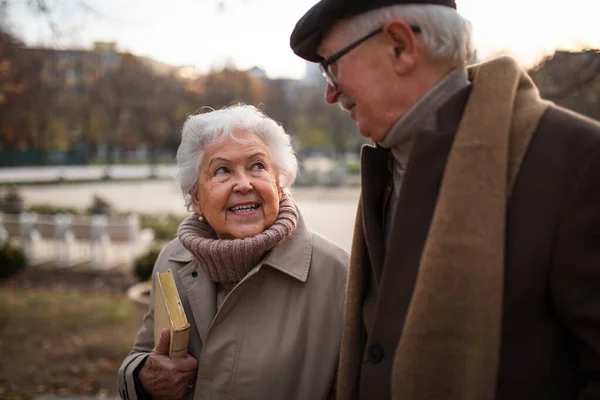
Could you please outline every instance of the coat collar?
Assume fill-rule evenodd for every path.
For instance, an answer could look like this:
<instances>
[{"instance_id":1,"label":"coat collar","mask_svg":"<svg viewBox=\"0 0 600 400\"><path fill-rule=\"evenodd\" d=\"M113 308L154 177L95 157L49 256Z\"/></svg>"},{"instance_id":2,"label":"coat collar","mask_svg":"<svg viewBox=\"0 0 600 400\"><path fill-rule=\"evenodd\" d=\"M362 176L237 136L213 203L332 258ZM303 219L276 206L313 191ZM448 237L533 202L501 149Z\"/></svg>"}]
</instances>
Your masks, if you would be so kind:
<instances>
[{"instance_id":1,"label":"coat collar","mask_svg":"<svg viewBox=\"0 0 600 400\"><path fill-rule=\"evenodd\" d=\"M258 270L264 265L275 269L302 282L306 282L310 267L310 263L312 256L312 235L306 226L302 216L297 206L296 207L299 215L298 224L292 235L274 247L258 265ZM182 263L188 263L194 260L193 255L177 240L176 245L168 258L171 261Z\"/></svg>"}]
</instances>

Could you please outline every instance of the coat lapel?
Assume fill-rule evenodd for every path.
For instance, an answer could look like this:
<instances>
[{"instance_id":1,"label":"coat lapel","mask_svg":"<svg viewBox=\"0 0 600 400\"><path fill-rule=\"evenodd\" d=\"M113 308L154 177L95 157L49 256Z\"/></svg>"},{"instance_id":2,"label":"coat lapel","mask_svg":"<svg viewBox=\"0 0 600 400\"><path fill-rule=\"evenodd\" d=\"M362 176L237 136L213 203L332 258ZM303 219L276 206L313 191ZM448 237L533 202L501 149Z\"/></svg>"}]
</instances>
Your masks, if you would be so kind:
<instances>
[{"instance_id":1,"label":"coat lapel","mask_svg":"<svg viewBox=\"0 0 600 400\"><path fill-rule=\"evenodd\" d=\"M362 350L365 341L364 328L362 315L363 299L365 287L365 279L369 263L363 228L362 195L358 205L354 231L349 268L344 311L344 323L340 351L336 398L340 400L348 400L357 398Z\"/></svg>"},{"instance_id":2,"label":"coat lapel","mask_svg":"<svg viewBox=\"0 0 600 400\"><path fill-rule=\"evenodd\" d=\"M190 253L179 243L177 247L169 258L169 261L178 263L180 268L176 268L177 272L185 290L189 304L184 304L184 308L189 317L189 309L193 317L194 323L200 336L201 343L204 343L207 334L211 323L216 315L216 285L208 278ZM193 328L190 332L194 332Z\"/></svg>"},{"instance_id":3,"label":"coat lapel","mask_svg":"<svg viewBox=\"0 0 600 400\"><path fill-rule=\"evenodd\" d=\"M381 172L387 170L387 156L381 148L363 147L362 179L362 194L358 210L352 247L340 358L338 384L338 399L345 400L357 398L361 369L362 352L365 346L363 310L364 295L368 265L379 262L383 265L375 329L385 334L394 332L395 338L386 338L398 342L399 330L384 325L398 323L397 329L402 326L417 272L420 256L435 204L439 184L461 113L469 94L469 90L463 90L442 109L438 115L439 131L425 134L416 140L397 206L387 246L383 246L383 229L380 211L383 204L383 194L388 175ZM410 286L398 299L394 296L401 292L400 284ZM399 281L405 277L412 282ZM382 256L386 250L384 264Z\"/></svg>"},{"instance_id":4,"label":"coat lapel","mask_svg":"<svg viewBox=\"0 0 600 400\"><path fill-rule=\"evenodd\" d=\"M372 146L364 146L362 150L361 164L361 171L362 193L361 191L363 229L365 233L365 240L375 282L379 283L383 264L385 248L383 219L385 190L391 176L387 168L388 158L390 154L389 150L384 149Z\"/></svg>"},{"instance_id":5,"label":"coat lapel","mask_svg":"<svg viewBox=\"0 0 600 400\"><path fill-rule=\"evenodd\" d=\"M470 92L470 86L456 95L440 109L437 115L437 124L438 128L435 132L425 131L419 133L412 150L406 174L396 207L384 262L379 297L377 305L375 330L387 337L379 340L397 340L400 336L418 272L422 252L429 230L447 160L462 113ZM388 315L395 315L393 329L385 328L384 324L389 324Z\"/></svg>"}]
</instances>

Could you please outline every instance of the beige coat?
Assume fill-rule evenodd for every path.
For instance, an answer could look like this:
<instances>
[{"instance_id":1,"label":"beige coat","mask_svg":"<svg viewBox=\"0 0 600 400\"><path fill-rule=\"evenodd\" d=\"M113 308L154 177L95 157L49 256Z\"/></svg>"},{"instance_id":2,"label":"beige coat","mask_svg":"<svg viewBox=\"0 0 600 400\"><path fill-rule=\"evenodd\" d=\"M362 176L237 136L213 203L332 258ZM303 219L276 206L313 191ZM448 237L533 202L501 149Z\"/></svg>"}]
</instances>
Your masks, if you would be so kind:
<instances>
[{"instance_id":1,"label":"beige coat","mask_svg":"<svg viewBox=\"0 0 600 400\"><path fill-rule=\"evenodd\" d=\"M343 307L348 260L347 252L315 233L308 230L300 217L298 226L292 235L273 249L229 294L217 313L215 284L209 280L197 262L177 239L169 243L159 256L153 272L172 269L191 328L188 353L200 362L194 391L187 394L185 399L284 399L288 400L325 399L334 383L341 337ZM124 361L119 371L118 386L122 399L137 399L132 373L153 348L153 307L145 317L132 352Z\"/></svg>"}]
</instances>

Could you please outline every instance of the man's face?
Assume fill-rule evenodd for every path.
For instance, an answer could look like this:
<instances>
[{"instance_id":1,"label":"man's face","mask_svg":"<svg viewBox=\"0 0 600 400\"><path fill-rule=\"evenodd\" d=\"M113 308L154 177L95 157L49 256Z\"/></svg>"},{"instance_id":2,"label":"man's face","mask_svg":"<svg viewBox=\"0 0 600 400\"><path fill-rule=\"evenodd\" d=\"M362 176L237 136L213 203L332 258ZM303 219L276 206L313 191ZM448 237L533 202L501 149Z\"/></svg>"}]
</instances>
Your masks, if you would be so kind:
<instances>
[{"instance_id":1,"label":"man's face","mask_svg":"<svg viewBox=\"0 0 600 400\"><path fill-rule=\"evenodd\" d=\"M361 135L369 138L375 142L379 142L383 140L393 125L403 113L404 107L398 100L401 95L401 89L398 85L398 77L394 68L393 48L385 38L386 32L381 32L362 43L339 59L330 67L336 78L338 85L337 91L327 84L325 99L327 103L332 104L339 103L341 107L349 111L351 117L356 123ZM347 22L341 22L334 26L323 39L319 48L319 53L322 57L326 58L344 48L355 41L358 37L352 31Z\"/></svg>"}]
</instances>

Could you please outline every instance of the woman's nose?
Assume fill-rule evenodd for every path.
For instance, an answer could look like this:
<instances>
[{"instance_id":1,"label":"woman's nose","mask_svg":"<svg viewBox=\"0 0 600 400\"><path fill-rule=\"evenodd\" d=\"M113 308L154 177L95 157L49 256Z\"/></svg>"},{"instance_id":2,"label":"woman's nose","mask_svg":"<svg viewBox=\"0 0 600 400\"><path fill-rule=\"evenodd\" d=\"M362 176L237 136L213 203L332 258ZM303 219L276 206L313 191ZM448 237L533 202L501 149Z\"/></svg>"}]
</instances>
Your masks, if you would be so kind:
<instances>
[{"instance_id":1,"label":"woman's nose","mask_svg":"<svg viewBox=\"0 0 600 400\"><path fill-rule=\"evenodd\" d=\"M252 190L253 188L252 184L251 184L250 180L246 174L240 174L236 179L233 189L234 191L238 192L245 193Z\"/></svg>"},{"instance_id":2,"label":"woman's nose","mask_svg":"<svg viewBox=\"0 0 600 400\"><path fill-rule=\"evenodd\" d=\"M327 84L326 86L325 95L325 101L329 104L333 104L337 103L340 93L340 92L334 89L331 85Z\"/></svg>"}]
</instances>

